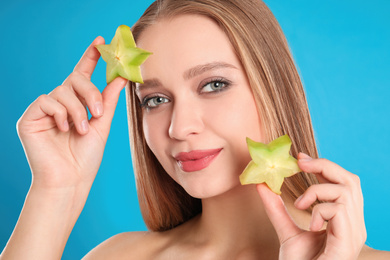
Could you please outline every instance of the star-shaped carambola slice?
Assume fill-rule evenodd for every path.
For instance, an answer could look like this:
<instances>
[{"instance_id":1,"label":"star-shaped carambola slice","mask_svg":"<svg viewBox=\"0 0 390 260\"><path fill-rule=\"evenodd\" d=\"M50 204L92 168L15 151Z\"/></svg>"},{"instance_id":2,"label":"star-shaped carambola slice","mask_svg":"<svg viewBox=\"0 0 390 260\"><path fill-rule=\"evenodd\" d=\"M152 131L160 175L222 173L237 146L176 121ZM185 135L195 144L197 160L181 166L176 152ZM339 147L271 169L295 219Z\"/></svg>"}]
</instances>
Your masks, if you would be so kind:
<instances>
[{"instance_id":1,"label":"star-shaped carambola slice","mask_svg":"<svg viewBox=\"0 0 390 260\"><path fill-rule=\"evenodd\" d=\"M281 194L281 188L284 178L289 177L301 171L295 158L291 156L289 152L291 147L292 142L288 135L284 135L267 144L264 144L260 142L256 142L247 137L248 148L252 159L247 166L239 178L242 185L249 184L266 183L273 192L277 194Z\"/></svg>"},{"instance_id":2,"label":"star-shaped carambola slice","mask_svg":"<svg viewBox=\"0 0 390 260\"><path fill-rule=\"evenodd\" d=\"M101 54L102 58L107 64L107 68L106 73L107 83L109 83L115 78L120 76L134 82L144 83L140 71L140 66L148 57L152 53L137 47L136 46L130 27L124 25L120 25L117 29L115 35L110 44L100 45L96 45L96 47Z\"/></svg>"}]
</instances>

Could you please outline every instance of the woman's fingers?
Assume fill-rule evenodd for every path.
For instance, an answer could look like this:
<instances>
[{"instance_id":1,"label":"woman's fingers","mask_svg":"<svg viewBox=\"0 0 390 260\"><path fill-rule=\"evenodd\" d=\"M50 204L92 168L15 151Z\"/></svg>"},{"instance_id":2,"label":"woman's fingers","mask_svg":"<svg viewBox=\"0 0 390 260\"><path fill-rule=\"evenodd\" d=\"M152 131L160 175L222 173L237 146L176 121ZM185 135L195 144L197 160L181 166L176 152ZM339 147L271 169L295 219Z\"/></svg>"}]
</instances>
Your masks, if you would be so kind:
<instances>
[{"instance_id":1,"label":"woman's fingers","mask_svg":"<svg viewBox=\"0 0 390 260\"><path fill-rule=\"evenodd\" d=\"M312 159L307 155L300 153L298 156L298 166L305 172L316 174L322 184L313 185L307 189L303 195L296 200L295 205L300 210L306 209L317 200L324 202L314 206L312 214L312 218L310 226L310 231L318 231L322 229L325 222L327 222L327 250L331 252L330 248L334 248L334 252L343 248L350 248L347 251L359 252L366 238L366 234L364 222L363 203L363 198L360 185L360 181L358 176L347 171L338 165L325 159Z\"/></svg>"},{"instance_id":2,"label":"woman's fingers","mask_svg":"<svg viewBox=\"0 0 390 260\"><path fill-rule=\"evenodd\" d=\"M52 97L65 107L68 114L71 118L76 128L78 133L83 135L88 133L89 127L88 118L88 114L85 108L80 100L70 88L66 86L59 86L49 95Z\"/></svg>"},{"instance_id":3,"label":"woman's fingers","mask_svg":"<svg viewBox=\"0 0 390 260\"><path fill-rule=\"evenodd\" d=\"M312 215L312 219L310 225L310 231L319 231L323 228L325 221L331 221L332 229L332 235L339 239L344 238L341 236L346 236L351 233L351 222L350 224L348 213L345 205L340 203L323 203L316 205L313 209Z\"/></svg>"},{"instance_id":4,"label":"woman's fingers","mask_svg":"<svg viewBox=\"0 0 390 260\"><path fill-rule=\"evenodd\" d=\"M64 82L61 86L58 87L49 94L52 98L56 100L65 107L69 116L71 116L78 133L82 135L88 133L89 127L88 114L86 110L87 105L93 117L97 118L103 115L104 109L102 97L101 93L97 88L90 80L92 74L100 57L100 53L96 50L95 45L104 43L104 39L101 37L97 37L87 49L74 69L74 70Z\"/></svg>"},{"instance_id":5,"label":"woman's fingers","mask_svg":"<svg viewBox=\"0 0 390 260\"><path fill-rule=\"evenodd\" d=\"M302 232L302 230L295 224L290 215L289 215L282 199L280 196L274 193L264 184L257 184L257 190L263 202L264 207L268 216L276 231L278 235L279 239L282 244L288 239Z\"/></svg>"},{"instance_id":6,"label":"woman's fingers","mask_svg":"<svg viewBox=\"0 0 390 260\"><path fill-rule=\"evenodd\" d=\"M306 155L299 153L298 160L299 165L303 171L316 174L318 176L322 177L324 181L318 185L313 185L307 189L303 195L295 202L295 206L301 209L306 209L317 199L321 201L343 203L360 214L363 210L363 198L361 190L360 181L358 176L347 171L338 165L325 159L312 159Z\"/></svg>"},{"instance_id":7,"label":"woman's fingers","mask_svg":"<svg viewBox=\"0 0 390 260\"><path fill-rule=\"evenodd\" d=\"M56 126L62 131L69 131L69 122L73 122L76 129L79 134L84 135L88 133L90 129L90 124L93 123L95 127L99 128L99 132L104 136L108 136L110 126L121 91L126 85L128 81L120 77L111 82L101 94L95 85L90 80L90 79L100 55L94 46L98 44L103 44L105 40L101 37L97 37L87 49L73 71L62 85L53 90L49 95L44 95L28 108L25 114L24 119L28 117L32 120L42 119L46 121L45 129ZM91 122L88 118L87 106L93 117ZM54 117L54 121L49 117Z\"/></svg>"},{"instance_id":8,"label":"woman's fingers","mask_svg":"<svg viewBox=\"0 0 390 260\"><path fill-rule=\"evenodd\" d=\"M69 130L69 123L67 119L68 116L66 108L51 97L47 95L41 95L32 103L23 115L18 122L17 128L19 134L28 133L33 133L37 132L42 131L42 128L46 130L57 126L59 130L65 132ZM40 120L42 124L38 126L35 124L31 124L28 122L35 122Z\"/></svg>"},{"instance_id":9,"label":"woman's fingers","mask_svg":"<svg viewBox=\"0 0 390 260\"><path fill-rule=\"evenodd\" d=\"M74 69L74 72L79 72L84 75L87 79L91 79L92 74L100 57L100 53L98 51L95 47L96 45L105 43L104 38L100 36L98 36L91 44L84 53L83 55L77 64Z\"/></svg>"},{"instance_id":10,"label":"woman's fingers","mask_svg":"<svg viewBox=\"0 0 390 260\"><path fill-rule=\"evenodd\" d=\"M338 201L346 203L347 202L345 196L351 197L345 191L345 186L338 184L332 184L326 183L324 184L319 184L310 186L300 197L296 200L294 205L299 209L304 210L310 207L316 200L322 201L333 202Z\"/></svg>"},{"instance_id":11,"label":"woman's fingers","mask_svg":"<svg viewBox=\"0 0 390 260\"><path fill-rule=\"evenodd\" d=\"M336 207L337 210L341 207L345 207L349 213L353 215L348 218L350 223L358 225L363 222L363 204L361 200L359 195L355 195L351 188L347 186L340 184L334 184L327 183L321 184L313 185L308 188L303 195L298 198L295 202L295 207L301 210L304 210L310 207L317 200L326 202L315 206L314 209L322 209L320 212L324 218L318 218L318 217L313 210L312 223L319 223L319 219L326 220L330 220L333 219L325 216L324 212L325 210L329 209L332 217L335 213L332 207ZM321 227L323 223L314 226Z\"/></svg>"},{"instance_id":12,"label":"woman's fingers","mask_svg":"<svg viewBox=\"0 0 390 260\"><path fill-rule=\"evenodd\" d=\"M107 85L102 94L87 78L77 72L73 72L66 81L71 86L59 86L49 94L52 98L56 100L65 107L67 113L71 118L79 134L83 135L88 133L91 122L100 129L100 133L107 137L121 90L126 86L127 80L123 78L119 77L114 80L108 85ZM88 121L88 114L85 105L87 105L93 117L92 121Z\"/></svg>"},{"instance_id":13,"label":"woman's fingers","mask_svg":"<svg viewBox=\"0 0 390 260\"><path fill-rule=\"evenodd\" d=\"M104 39L101 37L97 37L91 45L89 46L72 73L64 82L64 85L72 86L70 87L77 95L80 101L85 103L88 107L93 117L89 123L98 128L100 133L104 136L108 136L111 123L116 107L121 90L125 87L128 82L126 79L119 77L114 80L109 84L106 87L102 93L94 86L90 80L91 76L99 58L100 58L100 54L94 46L98 44L104 44Z\"/></svg>"},{"instance_id":14,"label":"woman's fingers","mask_svg":"<svg viewBox=\"0 0 390 260\"><path fill-rule=\"evenodd\" d=\"M353 183L358 182L358 177L355 175L347 171L340 166L326 159L313 159L307 155L303 153L299 153L298 158L298 165L302 170L302 171L315 174L324 181L325 179L328 182L339 184L349 184Z\"/></svg>"},{"instance_id":15,"label":"woman's fingers","mask_svg":"<svg viewBox=\"0 0 390 260\"><path fill-rule=\"evenodd\" d=\"M90 123L95 127L99 129L99 130L104 136L108 136L111 124L112 119L114 115L117 104L120 94L121 90L128 84L128 80L121 77L116 77L113 81L109 83L103 91L102 96L104 111L104 115L99 118L92 119Z\"/></svg>"},{"instance_id":16,"label":"woman's fingers","mask_svg":"<svg viewBox=\"0 0 390 260\"><path fill-rule=\"evenodd\" d=\"M104 44L104 39L100 36L95 39L87 49L75 67L73 72L70 75L63 83L62 85L67 86L75 92L81 99L82 104L85 101L93 117L99 117L103 114L103 110L102 97L100 91L94 85L90 80L93 72L100 57L100 54L95 47L95 45L100 44Z\"/></svg>"},{"instance_id":17,"label":"woman's fingers","mask_svg":"<svg viewBox=\"0 0 390 260\"><path fill-rule=\"evenodd\" d=\"M96 86L88 79L82 74L78 72L73 72L66 83L70 84L72 90L77 94L80 99L81 97L81 102L85 101L85 103L88 107L93 117L97 118L103 115L103 108L102 95Z\"/></svg>"}]
</instances>

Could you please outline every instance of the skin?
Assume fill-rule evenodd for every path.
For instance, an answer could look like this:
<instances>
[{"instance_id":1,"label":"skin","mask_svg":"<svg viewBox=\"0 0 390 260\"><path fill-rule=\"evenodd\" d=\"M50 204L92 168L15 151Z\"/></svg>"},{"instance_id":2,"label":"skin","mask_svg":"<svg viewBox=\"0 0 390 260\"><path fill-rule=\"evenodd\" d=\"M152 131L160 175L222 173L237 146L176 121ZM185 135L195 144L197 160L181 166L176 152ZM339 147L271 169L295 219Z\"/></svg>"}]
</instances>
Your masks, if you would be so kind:
<instances>
[{"instance_id":1,"label":"skin","mask_svg":"<svg viewBox=\"0 0 390 260\"><path fill-rule=\"evenodd\" d=\"M166 98L157 108L149 109L144 107L143 121L147 143L170 175L192 195L202 199L203 213L174 229L164 232L132 232L119 234L102 243L90 252L84 259L303 259L388 259L389 254L363 247L366 237L363 215L363 201L358 177L326 159L312 159L303 154L299 154L298 163L302 170L317 175L322 183L308 189L298 201L283 200L263 185L240 186L238 176L250 159L245 142L246 135L260 142L263 137L260 125L261 116L257 112L245 75L226 37L214 23L206 18L187 15L160 21L149 28L142 34L138 46L154 53L141 67L145 85L137 87L139 99L158 94ZM18 132L26 152L33 175L32 185L15 229L0 259L60 259L68 237L83 207L100 164L119 94L128 81L118 77L101 92L89 81L100 54L93 46L105 42L99 36L87 50L69 77L48 95L43 95L33 102L18 122ZM221 153L208 167L199 172L184 173L172 157L179 152L222 147ZM211 78L227 78L231 84L226 90L214 93L202 92L208 89L202 83ZM192 77L183 77L183 73L194 67L216 61L221 61L232 66L209 69ZM310 206L317 198L327 202L314 208L313 216L302 210ZM159 80L159 85L147 86L147 80ZM88 122L85 106L91 110L92 117Z\"/></svg>"},{"instance_id":2,"label":"skin","mask_svg":"<svg viewBox=\"0 0 390 260\"><path fill-rule=\"evenodd\" d=\"M191 26L191 33L183 34L185 27L178 23L167 23L171 28L162 35L163 23L152 27L142 34L138 44L142 48L148 48L155 53L142 67L142 71L145 84L137 86L137 93L140 100L158 95L164 98L166 102L154 108L144 108L143 119L143 126L147 143L168 174L182 186L191 195L198 198L206 199L223 193L240 185L236 174L242 171L251 159L245 140L246 136L252 137L256 140L264 141L260 124L260 117L257 112L256 105L244 72L226 36L212 24L214 30L203 31L209 23L204 24L204 20L199 20L198 27ZM178 153L206 149L223 149L210 166L203 170L189 173L182 170L174 158ZM230 83L214 92L207 83L214 80L226 81ZM189 71L206 67L206 71L199 72L188 77ZM215 63L224 64L208 69L207 64ZM203 36L202 41L198 40L199 35Z\"/></svg>"}]
</instances>

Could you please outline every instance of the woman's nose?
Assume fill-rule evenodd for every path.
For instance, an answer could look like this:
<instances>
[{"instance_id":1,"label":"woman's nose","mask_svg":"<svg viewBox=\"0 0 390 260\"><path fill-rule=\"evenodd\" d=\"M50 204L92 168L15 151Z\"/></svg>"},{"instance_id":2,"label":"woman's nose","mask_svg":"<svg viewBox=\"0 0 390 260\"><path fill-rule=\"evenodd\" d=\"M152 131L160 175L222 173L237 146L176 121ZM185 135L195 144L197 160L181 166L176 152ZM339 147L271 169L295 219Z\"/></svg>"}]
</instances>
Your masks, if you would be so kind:
<instances>
[{"instance_id":1,"label":"woman's nose","mask_svg":"<svg viewBox=\"0 0 390 260\"><path fill-rule=\"evenodd\" d=\"M184 102L180 103L176 102L173 107L173 108L169 130L169 134L170 138L178 140L186 140L189 136L198 134L202 132L204 128L204 124L202 118L202 113L199 106L189 104L188 102Z\"/></svg>"}]
</instances>

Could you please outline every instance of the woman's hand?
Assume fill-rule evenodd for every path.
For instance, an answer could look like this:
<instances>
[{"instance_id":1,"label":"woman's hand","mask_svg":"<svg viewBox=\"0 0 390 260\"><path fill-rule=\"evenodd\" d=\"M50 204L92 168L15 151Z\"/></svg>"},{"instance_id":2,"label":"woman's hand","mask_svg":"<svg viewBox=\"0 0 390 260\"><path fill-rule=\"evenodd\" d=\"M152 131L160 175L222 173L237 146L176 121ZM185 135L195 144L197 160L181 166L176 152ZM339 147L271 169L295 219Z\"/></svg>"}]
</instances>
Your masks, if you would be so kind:
<instances>
[{"instance_id":1,"label":"woman's hand","mask_svg":"<svg viewBox=\"0 0 390 260\"><path fill-rule=\"evenodd\" d=\"M0 258L5 259L60 259L69 236L86 201L88 194L101 162L111 123L121 90L125 87L127 80L118 78L111 82L102 93L93 85L90 79L100 55L94 46L98 44L104 44L104 39L98 36L87 49L74 70L62 84L47 95L42 95L30 105L18 122L17 129L30 165L33 177L31 186L18 221L12 234ZM87 106L93 117L88 119Z\"/></svg>"},{"instance_id":2,"label":"woman's hand","mask_svg":"<svg viewBox=\"0 0 390 260\"><path fill-rule=\"evenodd\" d=\"M324 159L314 159L304 154L300 153L298 157L298 163L300 168L305 172L316 174L321 184L313 185L307 189L305 193L295 201L295 207L301 210L309 208L317 199L325 202L316 205L313 209L309 232L299 228L293 221L287 212L282 199L271 191L263 184L257 186L260 195L262 199L267 213L278 235L281 244L280 251L280 259L298 260L311 259L330 259L334 260L341 259L357 259L366 239L366 232L363 211L363 199L358 176L347 171L334 163ZM326 229L322 228L327 220Z\"/></svg>"},{"instance_id":3,"label":"woman's hand","mask_svg":"<svg viewBox=\"0 0 390 260\"><path fill-rule=\"evenodd\" d=\"M102 93L96 88L90 80L100 55L94 46L98 44L104 44L104 39L98 36L87 49L73 71L61 86L54 89L50 94L41 96L31 104L20 119L17 125L18 133L24 147L33 175L33 186L49 190L83 186L87 187L91 185L99 168L110 127L119 96L127 81L122 78L117 78L106 87ZM88 121L88 115L86 108L87 106L93 117Z\"/></svg>"}]
</instances>

